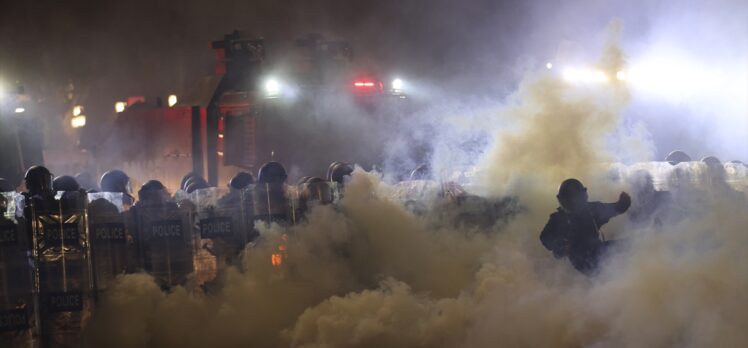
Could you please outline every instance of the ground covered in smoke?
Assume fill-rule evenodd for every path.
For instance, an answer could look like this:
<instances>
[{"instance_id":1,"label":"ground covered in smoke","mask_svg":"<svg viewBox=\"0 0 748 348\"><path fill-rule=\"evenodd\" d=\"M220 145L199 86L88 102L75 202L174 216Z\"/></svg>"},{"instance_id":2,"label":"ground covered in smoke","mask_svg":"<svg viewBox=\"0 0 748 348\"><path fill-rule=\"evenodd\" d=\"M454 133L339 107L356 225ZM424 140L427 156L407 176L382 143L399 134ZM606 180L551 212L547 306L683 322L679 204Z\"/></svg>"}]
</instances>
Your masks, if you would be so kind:
<instances>
[{"instance_id":1,"label":"ground covered in smoke","mask_svg":"<svg viewBox=\"0 0 748 348\"><path fill-rule=\"evenodd\" d=\"M603 228L605 235L626 239L625 247L606 261L597 277L580 276L565 260L555 260L541 245L537 238L549 214L555 210L555 189L566 177L579 177L589 186L591 200L614 201L620 189L630 190L622 180L611 180L603 163L616 159L615 143L608 141L620 124L619 116L628 99L626 89L616 86L600 91L572 89L543 74L528 78L496 118L515 117L514 127L500 130L480 163L476 187L489 196L517 195L525 211L508 223L485 228L457 228L435 222L434 213L416 216L391 197L393 188L376 173L355 172L338 207L316 207L306 223L289 229L288 258L280 270L269 263L284 230L277 226L261 227L262 241L246 249L241 268L232 268L222 276L222 288L205 296L183 287L164 294L147 274L123 275L107 295L87 330L89 346L129 347L138 346L183 347L223 346L368 347L621 346L708 346L735 347L748 345L748 227L745 194L734 200L714 189L680 193L679 202L699 202L682 208L686 212L677 219L663 221L662 227L633 228L622 215ZM624 64L620 54L611 46L602 64Z\"/></svg>"}]
</instances>

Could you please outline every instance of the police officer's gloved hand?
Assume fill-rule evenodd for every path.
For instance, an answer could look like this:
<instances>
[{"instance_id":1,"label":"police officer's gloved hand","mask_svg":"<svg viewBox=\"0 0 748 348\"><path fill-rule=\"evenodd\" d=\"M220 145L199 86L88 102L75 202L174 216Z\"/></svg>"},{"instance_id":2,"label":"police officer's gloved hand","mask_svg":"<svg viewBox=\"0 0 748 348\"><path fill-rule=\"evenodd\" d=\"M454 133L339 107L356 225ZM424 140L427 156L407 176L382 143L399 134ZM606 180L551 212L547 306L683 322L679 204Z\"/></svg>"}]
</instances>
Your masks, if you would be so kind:
<instances>
[{"instance_id":1,"label":"police officer's gloved hand","mask_svg":"<svg viewBox=\"0 0 748 348\"><path fill-rule=\"evenodd\" d=\"M631 203L631 197L625 192L621 192L619 199L616 203L616 210L620 213L624 213L630 207Z\"/></svg>"}]
</instances>

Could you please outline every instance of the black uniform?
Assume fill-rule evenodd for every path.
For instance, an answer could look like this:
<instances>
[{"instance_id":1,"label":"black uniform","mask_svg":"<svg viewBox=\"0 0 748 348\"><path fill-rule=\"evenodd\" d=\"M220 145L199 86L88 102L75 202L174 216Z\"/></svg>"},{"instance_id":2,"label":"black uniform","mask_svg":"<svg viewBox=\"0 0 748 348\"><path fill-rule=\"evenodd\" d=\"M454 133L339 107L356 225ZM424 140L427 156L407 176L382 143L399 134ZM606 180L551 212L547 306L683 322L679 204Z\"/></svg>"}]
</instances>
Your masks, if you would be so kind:
<instances>
[{"instance_id":1,"label":"black uniform","mask_svg":"<svg viewBox=\"0 0 748 348\"><path fill-rule=\"evenodd\" d=\"M549 221L541 232L540 239L545 248L553 252L554 256L558 258L567 256L574 267L584 274L591 274L596 268L606 249L611 245L613 241L603 241L600 237L599 229L613 217L625 212L627 208L615 203L587 202L587 208L578 213L571 213L561 208L550 216Z\"/></svg>"}]
</instances>

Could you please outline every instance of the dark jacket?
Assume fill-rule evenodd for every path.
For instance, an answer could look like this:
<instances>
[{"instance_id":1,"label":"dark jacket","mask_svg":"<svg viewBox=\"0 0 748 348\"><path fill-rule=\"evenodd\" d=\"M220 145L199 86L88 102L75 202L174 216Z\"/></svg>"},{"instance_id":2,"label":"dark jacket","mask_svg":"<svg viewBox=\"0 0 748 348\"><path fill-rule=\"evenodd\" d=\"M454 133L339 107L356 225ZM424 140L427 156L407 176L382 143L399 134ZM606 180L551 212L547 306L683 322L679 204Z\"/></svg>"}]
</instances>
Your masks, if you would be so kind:
<instances>
[{"instance_id":1,"label":"dark jacket","mask_svg":"<svg viewBox=\"0 0 748 348\"><path fill-rule=\"evenodd\" d=\"M584 273L588 273L596 268L598 260L607 244L600 239L599 229L613 217L623 213L626 209L615 203L587 202L587 210L579 213L571 213L560 208L550 216L549 221L541 232L540 239L545 248L553 252L554 256L558 258L567 256L575 268Z\"/></svg>"}]
</instances>

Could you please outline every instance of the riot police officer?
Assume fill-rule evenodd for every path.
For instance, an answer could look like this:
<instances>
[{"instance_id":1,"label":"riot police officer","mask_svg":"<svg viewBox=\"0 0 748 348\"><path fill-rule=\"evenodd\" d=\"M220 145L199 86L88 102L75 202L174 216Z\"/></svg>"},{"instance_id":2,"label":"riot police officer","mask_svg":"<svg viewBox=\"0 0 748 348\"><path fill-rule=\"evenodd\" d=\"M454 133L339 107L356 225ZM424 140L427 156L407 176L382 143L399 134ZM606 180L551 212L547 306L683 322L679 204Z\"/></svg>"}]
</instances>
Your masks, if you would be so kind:
<instances>
[{"instance_id":1,"label":"riot police officer","mask_svg":"<svg viewBox=\"0 0 748 348\"><path fill-rule=\"evenodd\" d=\"M288 203L287 190L285 186L287 175L285 168L279 162L266 162L260 169L258 173L257 182L253 195L255 218L267 222L275 222L284 223L293 222L293 212Z\"/></svg>"},{"instance_id":2,"label":"riot police officer","mask_svg":"<svg viewBox=\"0 0 748 348\"><path fill-rule=\"evenodd\" d=\"M153 275L162 288L168 289L176 285L183 285L193 270L193 236L191 215L181 209L172 201L165 187L160 181L150 180L141 186L138 192L138 201L131 210L131 220L138 230L136 243L139 247L139 254L144 269Z\"/></svg>"},{"instance_id":3,"label":"riot police officer","mask_svg":"<svg viewBox=\"0 0 748 348\"><path fill-rule=\"evenodd\" d=\"M45 167L35 166L27 171L25 178L28 191L25 212L28 229L33 238L34 261L36 285L39 307L41 340L43 346L74 345L79 339L79 332L62 329L65 325L83 326L88 319L85 313L90 311L93 304L92 280L85 207L85 198L77 191L70 191L70 195L59 201L55 200L52 184L52 174ZM65 188L69 188L63 180L57 182Z\"/></svg>"},{"instance_id":4,"label":"riot police officer","mask_svg":"<svg viewBox=\"0 0 748 348\"><path fill-rule=\"evenodd\" d=\"M250 173L244 172L239 172L231 179L228 185L230 189L240 190L244 189L250 185L254 183L254 177Z\"/></svg>"},{"instance_id":5,"label":"riot police officer","mask_svg":"<svg viewBox=\"0 0 748 348\"><path fill-rule=\"evenodd\" d=\"M99 186L103 192L119 192L123 194L123 204L127 207L133 206L134 198L131 194L130 183L130 179L127 174L120 170L110 170L102 175Z\"/></svg>"},{"instance_id":6,"label":"riot police officer","mask_svg":"<svg viewBox=\"0 0 748 348\"><path fill-rule=\"evenodd\" d=\"M340 185L344 185L346 178L350 176L353 173L354 169L352 165L344 162L338 162L336 161L331 164L328 169L326 177L327 181L334 182Z\"/></svg>"},{"instance_id":7,"label":"riot police officer","mask_svg":"<svg viewBox=\"0 0 748 348\"><path fill-rule=\"evenodd\" d=\"M683 162L689 162L692 160L691 157L684 152L679 150L676 150L671 152L666 156L665 161L669 162L672 165L676 165Z\"/></svg>"},{"instance_id":8,"label":"riot police officer","mask_svg":"<svg viewBox=\"0 0 748 348\"><path fill-rule=\"evenodd\" d=\"M553 253L556 258L568 257L574 267L579 271L587 275L593 274L597 269L600 261L613 242L601 240L600 228L613 217L626 212L631 204L630 196L622 191L618 201L614 203L588 202L587 188L577 179L567 179L560 185L557 197L560 206L557 211L551 215L549 220L539 236L544 247Z\"/></svg>"}]
</instances>

